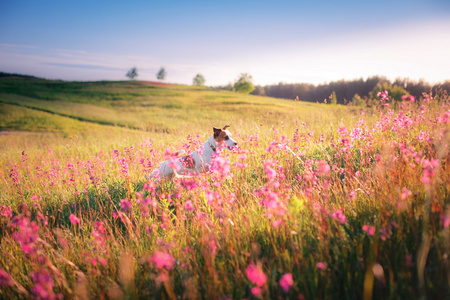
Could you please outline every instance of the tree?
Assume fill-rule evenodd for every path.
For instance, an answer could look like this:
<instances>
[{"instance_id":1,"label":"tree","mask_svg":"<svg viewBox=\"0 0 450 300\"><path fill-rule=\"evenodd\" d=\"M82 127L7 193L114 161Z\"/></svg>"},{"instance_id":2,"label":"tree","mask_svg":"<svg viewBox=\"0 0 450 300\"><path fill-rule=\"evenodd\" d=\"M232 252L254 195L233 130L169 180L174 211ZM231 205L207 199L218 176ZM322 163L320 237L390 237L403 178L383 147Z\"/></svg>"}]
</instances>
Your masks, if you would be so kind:
<instances>
[{"instance_id":1,"label":"tree","mask_svg":"<svg viewBox=\"0 0 450 300\"><path fill-rule=\"evenodd\" d=\"M167 74L165 68L161 67L157 74L157 79L160 80L164 80Z\"/></svg>"},{"instance_id":2,"label":"tree","mask_svg":"<svg viewBox=\"0 0 450 300\"><path fill-rule=\"evenodd\" d=\"M329 99L330 104L335 104L333 105L337 104L337 99L335 91L334 91L330 94Z\"/></svg>"},{"instance_id":3,"label":"tree","mask_svg":"<svg viewBox=\"0 0 450 300\"><path fill-rule=\"evenodd\" d=\"M253 81L252 76L247 73L241 73L240 78L235 82L234 86L234 90L237 92L248 94L252 92L255 88L252 81Z\"/></svg>"},{"instance_id":4,"label":"tree","mask_svg":"<svg viewBox=\"0 0 450 300\"><path fill-rule=\"evenodd\" d=\"M126 76L132 80L136 77L138 76L137 69L138 68L134 67L132 68L127 72Z\"/></svg>"},{"instance_id":5,"label":"tree","mask_svg":"<svg viewBox=\"0 0 450 300\"><path fill-rule=\"evenodd\" d=\"M203 75L201 74L197 74L193 79L193 85L196 86L204 86L206 81Z\"/></svg>"},{"instance_id":6,"label":"tree","mask_svg":"<svg viewBox=\"0 0 450 300\"><path fill-rule=\"evenodd\" d=\"M351 102L353 106L364 106L365 104L364 98L363 100L357 93L353 96L353 97Z\"/></svg>"}]
</instances>

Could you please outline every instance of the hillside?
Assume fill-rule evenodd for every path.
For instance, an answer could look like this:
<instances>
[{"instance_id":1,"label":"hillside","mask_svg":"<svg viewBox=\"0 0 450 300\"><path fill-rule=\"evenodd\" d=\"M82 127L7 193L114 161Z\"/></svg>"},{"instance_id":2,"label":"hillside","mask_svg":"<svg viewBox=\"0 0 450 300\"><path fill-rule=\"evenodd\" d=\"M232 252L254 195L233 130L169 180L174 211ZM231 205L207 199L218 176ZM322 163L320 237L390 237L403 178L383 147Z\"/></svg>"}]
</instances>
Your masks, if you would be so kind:
<instances>
[{"instance_id":1,"label":"hillside","mask_svg":"<svg viewBox=\"0 0 450 300\"><path fill-rule=\"evenodd\" d=\"M53 81L35 78L11 76L9 77L0 77L0 113L2 117L0 123L0 130L50 131L57 132L68 132L72 130L86 130L86 124L75 123L73 120L98 124L115 126L153 132L186 132L187 127L198 129L202 126L216 125L234 123L238 120L261 122L265 124L277 124L284 119L293 119L320 120L322 115L332 110L341 111L343 107L335 107L241 94L198 87L179 85L163 85L150 82L131 81L109 82L73 82ZM58 116L73 119L65 124Z\"/></svg>"}]
</instances>

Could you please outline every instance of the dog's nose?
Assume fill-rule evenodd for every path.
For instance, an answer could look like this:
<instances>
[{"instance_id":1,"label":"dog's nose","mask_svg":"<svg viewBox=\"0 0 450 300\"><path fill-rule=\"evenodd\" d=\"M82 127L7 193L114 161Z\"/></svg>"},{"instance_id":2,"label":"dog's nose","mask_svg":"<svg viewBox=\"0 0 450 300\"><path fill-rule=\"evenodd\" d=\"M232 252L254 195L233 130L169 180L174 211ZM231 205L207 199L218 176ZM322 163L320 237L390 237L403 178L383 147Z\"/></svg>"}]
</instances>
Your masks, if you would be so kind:
<instances>
[{"instance_id":1,"label":"dog's nose","mask_svg":"<svg viewBox=\"0 0 450 300\"><path fill-rule=\"evenodd\" d=\"M237 144L237 142L234 142L234 146L238 145Z\"/></svg>"}]
</instances>

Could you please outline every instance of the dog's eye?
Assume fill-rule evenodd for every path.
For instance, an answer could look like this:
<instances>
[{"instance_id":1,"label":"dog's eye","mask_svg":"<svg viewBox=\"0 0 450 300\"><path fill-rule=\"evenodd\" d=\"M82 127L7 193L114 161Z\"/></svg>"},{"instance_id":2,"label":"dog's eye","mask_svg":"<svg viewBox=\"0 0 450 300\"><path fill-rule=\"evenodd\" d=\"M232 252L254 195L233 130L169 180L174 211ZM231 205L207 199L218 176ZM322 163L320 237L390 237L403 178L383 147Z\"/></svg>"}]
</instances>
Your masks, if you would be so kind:
<instances>
[{"instance_id":1,"label":"dog's eye","mask_svg":"<svg viewBox=\"0 0 450 300\"><path fill-rule=\"evenodd\" d=\"M226 136L225 135L224 140L229 140L229 138L230 137Z\"/></svg>"}]
</instances>

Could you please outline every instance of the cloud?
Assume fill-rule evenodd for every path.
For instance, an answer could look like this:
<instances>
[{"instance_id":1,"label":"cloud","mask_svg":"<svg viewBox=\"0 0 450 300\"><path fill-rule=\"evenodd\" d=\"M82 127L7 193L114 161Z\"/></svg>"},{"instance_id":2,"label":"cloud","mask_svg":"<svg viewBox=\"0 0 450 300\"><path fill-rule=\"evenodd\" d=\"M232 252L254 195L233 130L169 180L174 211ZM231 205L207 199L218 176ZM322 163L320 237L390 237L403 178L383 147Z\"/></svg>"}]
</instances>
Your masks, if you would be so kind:
<instances>
[{"instance_id":1,"label":"cloud","mask_svg":"<svg viewBox=\"0 0 450 300\"><path fill-rule=\"evenodd\" d=\"M82 64L78 64L58 63L54 63L48 62L46 63L42 63L42 65L56 66L61 67L75 68L86 69L95 70L114 71L121 71L125 70L123 68L119 68L106 66L96 65Z\"/></svg>"}]
</instances>

